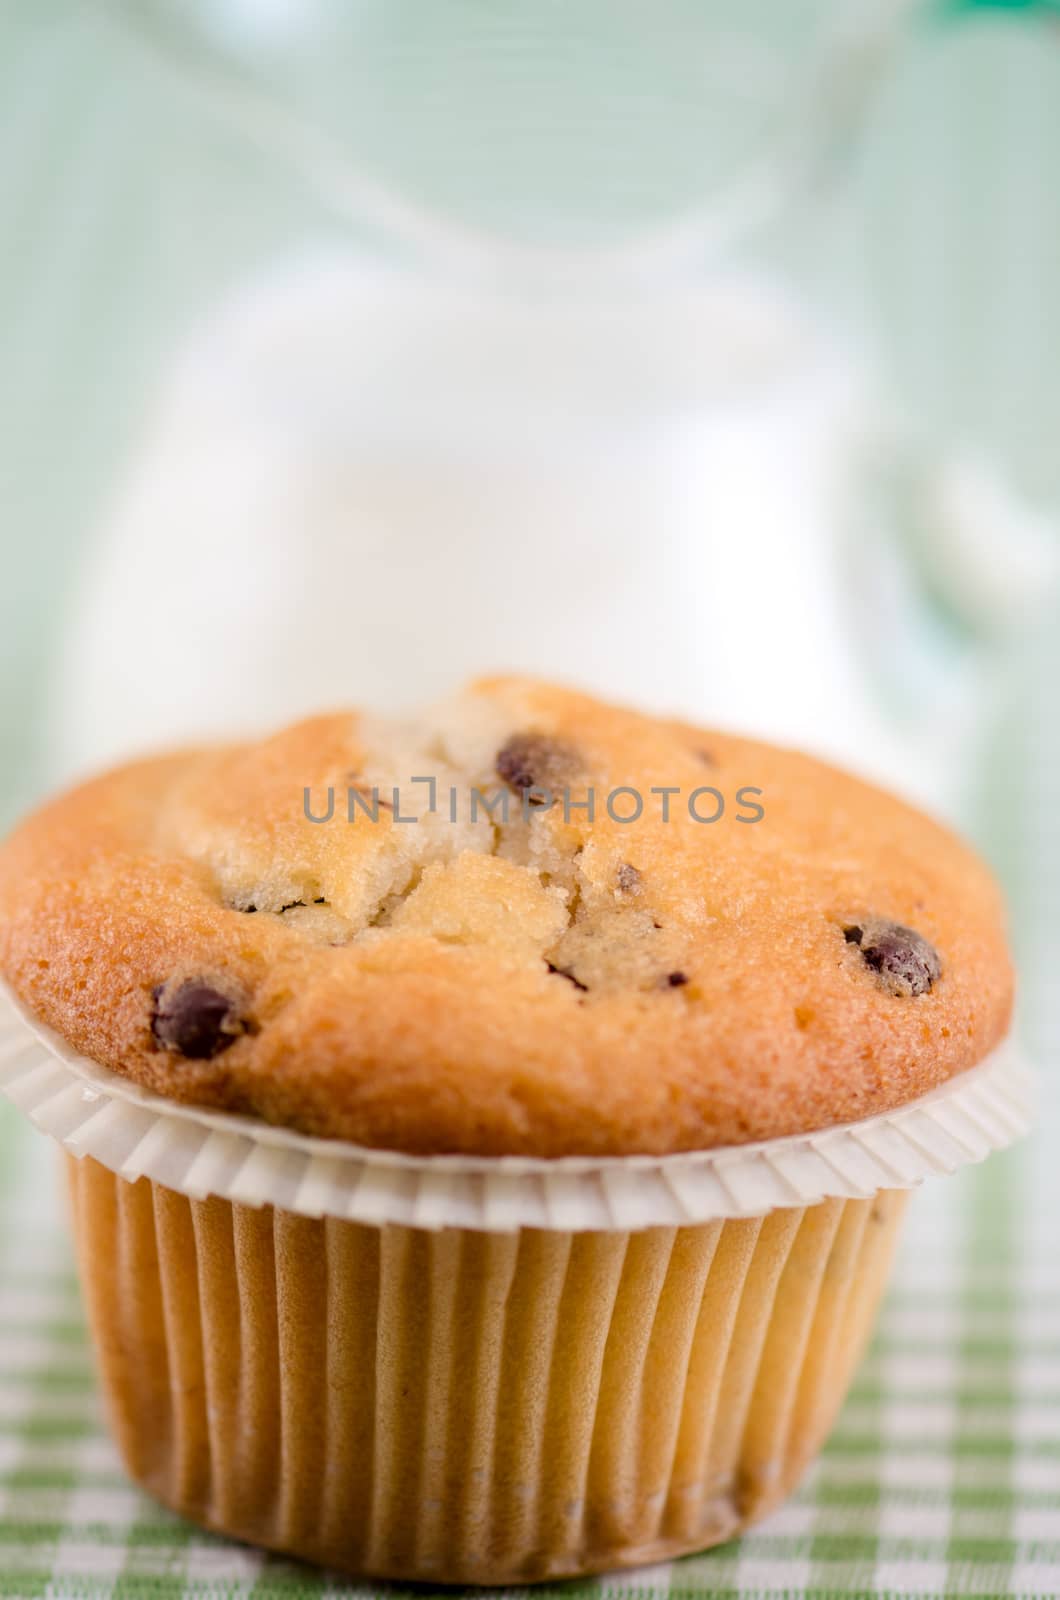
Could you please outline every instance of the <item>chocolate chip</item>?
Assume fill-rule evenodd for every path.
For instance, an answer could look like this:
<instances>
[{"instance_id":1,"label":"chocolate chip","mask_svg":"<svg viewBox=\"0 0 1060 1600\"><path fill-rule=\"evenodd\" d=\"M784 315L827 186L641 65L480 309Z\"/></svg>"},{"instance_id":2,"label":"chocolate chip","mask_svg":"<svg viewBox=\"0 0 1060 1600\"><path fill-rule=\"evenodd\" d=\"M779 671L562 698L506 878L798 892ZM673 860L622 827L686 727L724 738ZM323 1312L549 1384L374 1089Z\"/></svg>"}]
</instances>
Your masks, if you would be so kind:
<instances>
[{"instance_id":1,"label":"chocolate chip","mask_svg":"<svg viewBox=\"0 0 1060 1600\"><path fill-rule=\"evenodd\" d=\"M563 968L555 965L551 962L546 962L550 974L561 976L571 983L578 991L588 992L588 985L580 981L569 968Z\"/></svg>"},{"instance_id":2,"label":"chocolate chip","mask_svg":"<svg viewBox=\"0 0 1060 1600\"><path fill-rule=\"evenodd\" d=\"M229 1047L247 1027L232 998L201 979L190 979L176 985L164 984L153 989L154 1008L151 1021L151 1033L161 1047L190 1059L209 1060Z\"/></svg>"},{"instance_id":3,"label":"chocolate chip","mask_svg":"<svg viewBox=\"0 0 1060 1600\"><path fill-rule=\"evenodd\" d=\"M879 919L872 919L862 924L843 927L846 942L858 945L864 963L878 976L881 985L898 997L914 997L929 991L941 974L940 958L932 945L914 930L899 924Z\"/></svg>"},{"instance_id":4,"label":"chocolate chip","mask_svg":"<svg viewBox=\"0 0 1060 1600\"><path fill-rule=\"evenodd\" d=\"M528 791L541 790L555 794L569 782L572 772L578 770L578 757L572 746L541 733L527 732L512 735L497 753L494 766L498 775L513 791L524 794ZM530 805L544 805L544 799L530 795Z\"/></svg>"},{"instance_id":5,"label":"chocolate chip","mask_svg":"<svg viewBox=\"0 0 1060 1600\"><path fill-rule=\"evenodd\" d=\"M641 881L641 874L637 868L627 863L619 864L616 875L616 881L619 891L632 894L639 892Z\"/></svg>"},{"instance_id":6,"label":"chocolate chip","mask_svg":"<svg viewBox=\"0 0 1060 1600\"><path fill-rule=\"evenodd\" d=\"M687 976L683 971L677 970L669 973L666 978L666 982L668 986L674 988L686 985L689 981Z\"/></svg>"}]
</instances>

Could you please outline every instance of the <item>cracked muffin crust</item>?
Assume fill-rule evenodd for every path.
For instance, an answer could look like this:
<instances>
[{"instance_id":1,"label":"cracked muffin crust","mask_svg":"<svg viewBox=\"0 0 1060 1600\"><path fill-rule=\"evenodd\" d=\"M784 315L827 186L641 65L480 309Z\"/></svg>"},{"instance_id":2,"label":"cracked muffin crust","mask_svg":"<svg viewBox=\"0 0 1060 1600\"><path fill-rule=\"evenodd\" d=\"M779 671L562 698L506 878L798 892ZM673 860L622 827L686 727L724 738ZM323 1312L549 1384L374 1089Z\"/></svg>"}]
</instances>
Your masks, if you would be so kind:
<instances>
[{"instance_id":1,"label":"cracked muffin crust","mask_svg":"<svg viewBox=\"0 0 1060 1600\"><path fill-rule=\"evenodd\" d=\"M263 741L148 759L92 781L35 813L0 849L0 969L30 1008L83 1052L168 1097L257 1115L307 1132L412 1152L622 1154L702 1148L807 1131L893 1108L977 1063L1007 1031L1013 992L998 892L986 867L949 832L892 797L798 753L605 705L584 695L527 679L486 679L420 721L396 723L348 712L312 718Z\"/></svg>"}]
</instances>

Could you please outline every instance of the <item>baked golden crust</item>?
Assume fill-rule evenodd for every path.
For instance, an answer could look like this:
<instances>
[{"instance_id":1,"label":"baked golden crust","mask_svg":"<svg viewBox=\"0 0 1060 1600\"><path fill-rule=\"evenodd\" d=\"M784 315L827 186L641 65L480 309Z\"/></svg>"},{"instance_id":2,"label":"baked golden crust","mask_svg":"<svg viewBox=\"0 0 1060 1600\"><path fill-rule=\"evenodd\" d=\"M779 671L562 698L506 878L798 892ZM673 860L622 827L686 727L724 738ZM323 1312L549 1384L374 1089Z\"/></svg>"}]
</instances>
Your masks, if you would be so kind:
<instances>
[{"instance_id":1,"label":"baked golden crust","mask_svg":"<svg viewBox=\"0 0 1060 1600\"><path fill-rule=\"evenodd\" d=\"M31 816L0 850L0 969L29 1007L83 1052L168 1097L251 1113L313 1133L406 1151L562 1155L681 1151L807 1131L893 1108L977 1063L1006 1032L1013 989L998 892L986 867L948 831L891 797L805 756L687 724L650 718L545 683L486 680L421 724L389 725L347 712L310 719L263 742L146 760L90 782ZM694 821L687 797L709 787L725 800L717 822ZM626 824L633 797L606 798L622 785L641 795L643 815ZM477 786L497 809L471 816L470 793ZM549 784L557 803L540 805L528 782ZM702 818L719 809L714 794L693 802ZM509 796L509 822L500 821L498 794Z\"/></svg>"}]
</instances>

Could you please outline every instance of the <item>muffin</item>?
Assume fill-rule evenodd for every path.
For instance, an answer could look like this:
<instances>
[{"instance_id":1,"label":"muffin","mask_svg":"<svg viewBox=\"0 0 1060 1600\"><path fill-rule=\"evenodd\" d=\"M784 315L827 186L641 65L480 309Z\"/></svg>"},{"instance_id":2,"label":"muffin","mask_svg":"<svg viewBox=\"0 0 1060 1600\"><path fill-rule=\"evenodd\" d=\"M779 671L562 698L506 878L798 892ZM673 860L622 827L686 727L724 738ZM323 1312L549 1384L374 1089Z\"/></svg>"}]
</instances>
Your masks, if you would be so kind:
<instances>
[{"instance_id":1,"label":"muffin","mask_svg":"<svg viewBox=\"0 0 1060 1600\"><path fill-rule=\"evenodd\" d=\"M68 1157L80 1267L108 1410L130 1473L166 1503L213 1529L335 1566L392 1578L491 1584L581 1573L696 1551L731 1535L787 1494L823 1442L873 1322L911 1175L893 1154L859 1187L835 1155L837 1130L856 1153L879 1126L900 1143L899 1116L960 1094L997 1055L1009 1027L1013 983L998 892L985 866L944 828L876 789L799 753L622 709L538 681L493 678L422 718L401 723L345 712L313 718L263 741L145 760L84 785L30 817L0 851L0 968L31 1024L102 1086L128 1136ZM541 1186L542 1214L486 1203L527 1173ZM254 1158L233 1174L226 1138L253 1142ZM599 1216L582 1204L588 1183L604 1198ZM412 1211L397 1202L406 1180L418 1186ZM646 1197L653 1182L669 1194L671 1212ZM169 1165L132 1160L147 1145Z\"/></svg>"}]
</instances>

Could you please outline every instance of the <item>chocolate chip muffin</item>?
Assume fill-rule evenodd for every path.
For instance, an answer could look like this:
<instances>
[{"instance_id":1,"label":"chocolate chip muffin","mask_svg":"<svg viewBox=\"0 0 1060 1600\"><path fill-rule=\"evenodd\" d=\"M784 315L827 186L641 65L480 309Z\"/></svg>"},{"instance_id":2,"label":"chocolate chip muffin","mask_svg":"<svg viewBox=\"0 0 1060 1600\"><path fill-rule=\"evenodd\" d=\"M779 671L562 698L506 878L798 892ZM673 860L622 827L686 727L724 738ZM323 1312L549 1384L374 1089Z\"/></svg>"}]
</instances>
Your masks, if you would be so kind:
<instances>
[{"instance_id":1,"label":"chocolate chip muffin","mask_svg":"<svg viewBox=\"0 0 1060 1600\"><path fill-rule=\"evenodd\" d=\"M825 1439L873 1322L911 1181L893 1122L868 1184L799 1136L898 1107L955 1078L986 1059L1007 1029L1013 990L997 891L985 867L948 831L885 794L801 754L617 708L545 683L495 678L421 719L398 724L351 712L322 716L259 741L148 760L101 777L39 811L0 849L0 969L25 1007L92 1062L87 1128L83 1068L26 1024L0 1018L0 1084L5 1050L67 1108L48 1131L65 1143L80 1270L110 1421L131 1475L169 1506L217 1531L354 1572L436 1583L518 1583L665 1559L727 1539L787 1495ZM531 1223L504 1210L517 1171L545 1197ZM644 1209L647 1169L683 1221L663 1226ZM581 1182L608 1201L589 1221L569 1200ZM936 1123L918 1107L916 1152ZM982 1156L982 1102L968 1151ZM499 1224L472 1201L499 1197ZM870 1137L858 1121L846 1151Z\"/></svg>"},{"instance_id":2,"label":"chocolate chip muffin","mask_svg":"<svg viewBox=\"0 0 1060 1600\"><path fill-rule=\"evenodd\" d=\"M945 829L887 795L803 755L606 705L549 684L501 678L482 682L420 722L398 725L351 712L318 717L257 743L189 752L124 768L61 798L29 820L0 852L0 968L32 1009L88 1055L166 1096L255 1115L315 1134L411 1152L621 1155L703 1148L802 1132L893 1108L977 1063L1007 1030L1013 994L997 890L983 864Z\"/></svg>"}]
</instances>

